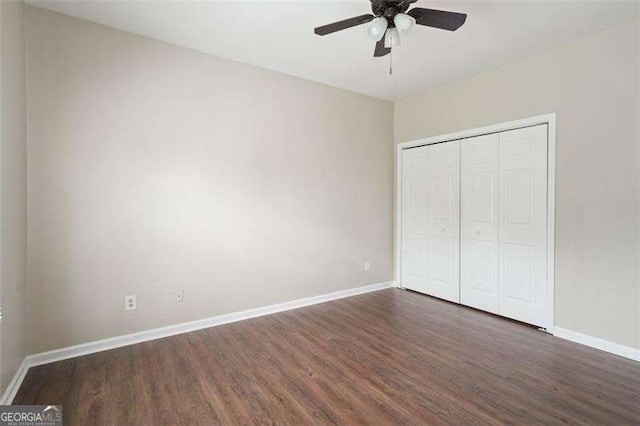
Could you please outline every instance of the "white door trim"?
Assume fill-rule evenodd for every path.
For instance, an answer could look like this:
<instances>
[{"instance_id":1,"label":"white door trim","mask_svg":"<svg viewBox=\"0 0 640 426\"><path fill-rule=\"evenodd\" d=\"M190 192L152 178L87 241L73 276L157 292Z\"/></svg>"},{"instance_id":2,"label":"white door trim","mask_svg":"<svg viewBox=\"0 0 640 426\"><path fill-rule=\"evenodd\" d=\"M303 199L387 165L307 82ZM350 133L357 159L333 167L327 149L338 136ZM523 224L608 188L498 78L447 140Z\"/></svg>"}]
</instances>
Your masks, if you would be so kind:
<instances>
[{"instance_id":1,"label":"white door trim","mask_svg":"<svg viewBox=\"0 0 640 426\"><path fill-rule=\"evenodd\" d=\"M548 124L548 132L547 207L547 285L548 311L545 329L552 334L554 329L555 275L554 271L555 223L555 177L556 125L556 112L546 114L457 132L405 142L397 143L395 154L396 158L395 217L396 222L395 231L395 278L396 285L401 286L402 281L400 263L402 218L401 203L402 186L401 177L402 170L401 157L401 150L427 145L445 142L460 139L463 144L464 139L477 136L543 124Z\"/></svg>"}]
</instances>

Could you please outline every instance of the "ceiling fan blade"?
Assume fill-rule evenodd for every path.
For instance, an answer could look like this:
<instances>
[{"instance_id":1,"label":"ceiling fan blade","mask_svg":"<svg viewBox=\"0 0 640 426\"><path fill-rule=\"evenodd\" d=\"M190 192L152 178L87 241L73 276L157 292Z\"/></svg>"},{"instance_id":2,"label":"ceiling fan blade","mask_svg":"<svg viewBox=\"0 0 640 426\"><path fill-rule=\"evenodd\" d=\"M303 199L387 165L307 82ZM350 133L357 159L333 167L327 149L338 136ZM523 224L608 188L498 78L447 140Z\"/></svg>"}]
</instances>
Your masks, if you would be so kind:
<instances>
[{"instance_id":1,"label":"ceiling fan blade","mask_svg":"<svg viewBox=\"0 0 640 426\"><path fill-rule=\"evenodd\" d=\"M338 31L353 27L359 25L369 22L373 20L374 16L370 14L366 14L336 22L315 28L314 30L315 34L322 36Z\"/></svg>"},{"instance_id":2,"label":"ceiling fan blade","mask_svg":"<svg viewBox=\"0 0 640 426\"><path fill-rule=\"evenodd\" d=\"M462 13L451 12L432 9L420 8L413 8L406 13L416 19L416 24L453 31L455 31L465 23L467 15Z\"/></svg>"},{"instance_id":3,"label":"ceiling fan blade","mask_svg":"<svg viewBox=\"0 0 640 426\"><path fill-rule=\"evenodd\" d=\"M376 43L374 53L374 57L382 57L390 53L392 49L384 47L384 36L381 40Z\"/></svg>"}]
</instances>

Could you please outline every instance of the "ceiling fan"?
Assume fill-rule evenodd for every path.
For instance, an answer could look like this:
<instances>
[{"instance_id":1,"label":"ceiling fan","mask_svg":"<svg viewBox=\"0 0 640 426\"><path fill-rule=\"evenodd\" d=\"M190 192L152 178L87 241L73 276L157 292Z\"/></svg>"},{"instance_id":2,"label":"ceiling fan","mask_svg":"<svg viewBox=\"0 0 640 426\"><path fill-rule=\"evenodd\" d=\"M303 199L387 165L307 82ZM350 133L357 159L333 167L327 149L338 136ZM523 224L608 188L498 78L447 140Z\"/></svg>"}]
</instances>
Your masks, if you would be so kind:
<instances>
[{"instance_id":1,"label":"ceiling fan","mask_svg":"<svg viewBox=\"0 0 640 426\"><path fill-rule=\"evenodd\" d=\"M392 48L400 44L400 33L406 33L416 24L453 31L462 26L466 20L467 14L415 7L408 11L411 4L418 0L371 0L372 14L365 14L318 27L314 29L315 34L322 36L356 26L371 22L368 30L368 34L372 40L376 42L374 53L374 57L381 57L390 53Z\"/></svg>"}]
</instances>

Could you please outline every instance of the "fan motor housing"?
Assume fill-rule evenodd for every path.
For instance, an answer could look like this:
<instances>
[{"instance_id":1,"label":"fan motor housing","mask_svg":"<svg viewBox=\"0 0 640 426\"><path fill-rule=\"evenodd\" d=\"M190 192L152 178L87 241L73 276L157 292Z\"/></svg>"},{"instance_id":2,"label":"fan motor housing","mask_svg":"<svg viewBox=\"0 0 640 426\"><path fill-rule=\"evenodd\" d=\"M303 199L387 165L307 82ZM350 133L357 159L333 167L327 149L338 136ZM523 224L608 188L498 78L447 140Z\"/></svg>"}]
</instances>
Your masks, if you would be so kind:
<instances>
[{"instance_id":1,"label":"fan motor housing","mask_svg":"<svg viewBox=\"0 0 640 426\"><path fill-rule=\"evenodd\" d=\"M375 16L384 16L388 20L390 24L393 22L393 18L399 13L403 13L407 11L410 5L414 1L409 1L403 0L399 1L389 0L372 0L371 3L372 11Z\"/></svg>"}]
</instances>

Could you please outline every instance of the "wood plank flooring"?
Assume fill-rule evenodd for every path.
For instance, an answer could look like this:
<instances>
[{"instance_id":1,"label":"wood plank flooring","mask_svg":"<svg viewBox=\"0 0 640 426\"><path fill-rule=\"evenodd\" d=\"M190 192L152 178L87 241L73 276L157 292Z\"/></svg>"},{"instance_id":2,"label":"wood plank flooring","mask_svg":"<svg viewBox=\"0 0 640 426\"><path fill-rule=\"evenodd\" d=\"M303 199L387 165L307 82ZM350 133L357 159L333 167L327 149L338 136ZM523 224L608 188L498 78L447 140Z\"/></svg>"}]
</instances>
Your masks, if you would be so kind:
<instances>
[{"instance_id":1,"label":"wood plank flooring","mask_svg":"<svg viewBox=\"0 0 640 426\"><path fill-rule=\"evenodd\" d=\"M640 364L544 334L535 328L401 289L389 289L313 306L30 368L13 404L63 404L66 425L191 424L544 424L640 424Z\"/></svg>"}]
</instances>

